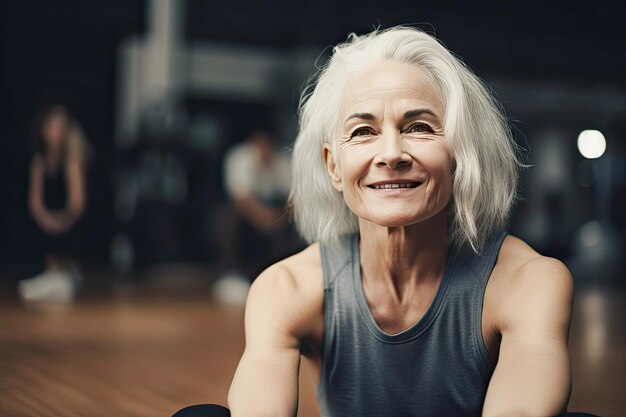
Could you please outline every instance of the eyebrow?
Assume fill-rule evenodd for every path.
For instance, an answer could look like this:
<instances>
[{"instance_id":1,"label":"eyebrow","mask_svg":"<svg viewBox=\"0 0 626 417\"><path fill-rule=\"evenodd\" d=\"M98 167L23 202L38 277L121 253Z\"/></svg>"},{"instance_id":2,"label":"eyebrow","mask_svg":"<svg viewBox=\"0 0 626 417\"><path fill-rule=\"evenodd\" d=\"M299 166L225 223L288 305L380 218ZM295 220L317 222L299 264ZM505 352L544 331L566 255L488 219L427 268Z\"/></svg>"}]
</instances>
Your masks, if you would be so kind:
<instances>
[{"instance_id":1,"label":"eyebrow","mask_svg":"<svg viewBox=\"0 0 626 417\"><path fill-rule=\"evenodd\" d=\"M436 119L439 120L438 116L431 110L426 108L416 109L407 111L403 116L403 119L406 120L414 118L419 116L425 113L430 115ZM344 123L346 123L350 120L353 119L372 120L376 120L376 118L373 114L369 113L353 113L347 118Z\"/></svg>"}]
</instances>

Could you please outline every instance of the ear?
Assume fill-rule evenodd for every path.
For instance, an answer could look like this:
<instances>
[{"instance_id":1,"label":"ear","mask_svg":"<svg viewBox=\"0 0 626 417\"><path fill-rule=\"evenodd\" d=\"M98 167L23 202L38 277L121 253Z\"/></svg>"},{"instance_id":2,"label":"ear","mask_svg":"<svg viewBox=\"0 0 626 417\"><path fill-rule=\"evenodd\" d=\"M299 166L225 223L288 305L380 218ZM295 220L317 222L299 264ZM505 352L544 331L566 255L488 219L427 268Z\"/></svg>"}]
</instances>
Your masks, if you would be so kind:
<instances>
[{"instance_id":1,"label":"ear","mask_svg":"<svg viewBox=\"0 0 626 417\"><path fill-rule=\"evenodd\" d=\"M342 192L342 180L340 174L340 169L336 165L334 161L332 149L331 145L327 143L324 143L322 151L324 160L328 173L331 178L331 182L333 186L337 191Z\"/></svg>"}]
</instances>

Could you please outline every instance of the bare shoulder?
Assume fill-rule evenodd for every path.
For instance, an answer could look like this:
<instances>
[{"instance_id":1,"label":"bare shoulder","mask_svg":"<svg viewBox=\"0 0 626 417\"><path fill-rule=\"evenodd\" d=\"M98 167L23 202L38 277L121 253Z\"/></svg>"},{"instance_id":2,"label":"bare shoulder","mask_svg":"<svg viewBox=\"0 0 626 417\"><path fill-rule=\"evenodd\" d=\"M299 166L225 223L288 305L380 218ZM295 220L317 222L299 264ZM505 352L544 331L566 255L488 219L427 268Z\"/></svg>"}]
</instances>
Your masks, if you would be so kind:
<instances>
[{"instance_id":1,"label":"bare shoulder","mask_svg":"<svg viewBox=\"0 0 626 417\"><path fill-rule=\"evenodd\" d=\"M280 321L279 326L283 329L289 331L295 336L300 339L308 336L314 329L314 318L321 310L323 303L323 283L318 243L313 243L302 251L280 261L267 268L256 278L251 287L246 304L246 313L256 310L263 313L272 315L274 319Z\"/></svg>"},{"instance_id":2,"label":"bare shoulder","mask_svg":"<svg viewBox=\"0 0 626 417\"><path fill-rule=\"evenodd\" d=\"M522 240L514 236L508 235L502 245L492 274L494 291L497 296L502 321L501 327L512 321L527 318L531 315L541 314L546 315L558 321L569 321L574 291L574 284L570 272L563 262L557 259L541 255Z\"/></svg>"},{"instance_id":3,"label":"bare shoulder","mask_svg":"<svg viewBox=\"0 0 626 417\"><path fill-rule=\"evenodd\" d=\"M322 270L320 254L319 243L315 242L303 250L283 260L278 263L288 270L298 285L304 289L310 288L311 286L315 287L319 286L324 287L320 279Z\"/></svg>"},{"instance_id":4,"label":"bare shoulder","mask_svg":"<svg viewBox=\"0 0 626 417\"><path fill-rule=\"evenodd\" d=\"M31 169L36 170L43 170L44 166L44 160L42 156L38 153L35 153L32 158L31 161Z\"/></svg>"},{"instance_id":5,"label":"bare shoulder","mask_svg":"<svg viewBox=\"0 0 626 417\"><path fill-rule=\"evenodd\" d=\"M497 261L497 265L503 272L507 272L508 278L505 285L519 286L520 285L530 285L545 289L555 286L565 289L573 286L572 278L568 269L563 262L557 259L541 255L532 248L524 241L510 234L503 243Z\"/></svg>"},{"instance_id":6,"label":"bare shoulder","mask_svg":"<svg viewBox=\"0 0 626 417\"><path fill-rule=\"evenodd\" d=\"M284 295L296 296L301 295L305 297L310 294L309 290L324 286L320 279L316 279L321 277L321 262L319 252L319 243L313 243L303 250L280 261L272 265L263 271L253 283L252 288L259 288L275 290Z\"/></svg>"},{"instance_id":7,"label":"bare shoulder","mask_svg":"<svg viewBox=\"0 0 626 417\"><path fill-rule=\"evenodd\" d=\"M66 170L79 169L83 167L84 163L83 158L79 155L76 153L71 153L71 154L67 156L66 160L65 165Z\"/></svg>"}]
</instances>

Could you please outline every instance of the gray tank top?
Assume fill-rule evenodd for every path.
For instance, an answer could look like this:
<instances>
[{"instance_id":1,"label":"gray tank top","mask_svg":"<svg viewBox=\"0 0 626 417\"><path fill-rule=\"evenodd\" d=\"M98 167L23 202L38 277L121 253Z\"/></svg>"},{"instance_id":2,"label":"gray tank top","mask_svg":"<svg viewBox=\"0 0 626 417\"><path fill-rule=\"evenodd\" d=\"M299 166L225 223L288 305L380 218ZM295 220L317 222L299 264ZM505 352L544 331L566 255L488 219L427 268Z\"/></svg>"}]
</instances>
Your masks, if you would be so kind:
<instances>
[{"instance_id":1,"label":"gray tank top","mask_svg":"<svg viewBox=\"0 0 626 417\"><path fill-rule=\"evenodd\" d=\"M317 395L322 417L336 417L475 416L480 416L488 384L496 364L488 351L482 338L481 321L484 290L506 232L502 231L493 235L488 241L481 256L477 255L469 248L450 245L446 259L443 277L432 303L420 320L409 328L397 334L391 335L381 330L375 321L367 303L362 286L359 256L359 233L346 236L336 245L320 244L324 281L324 332L321 359L320 383L317 388Z\"/></svg>"}]
</instances>

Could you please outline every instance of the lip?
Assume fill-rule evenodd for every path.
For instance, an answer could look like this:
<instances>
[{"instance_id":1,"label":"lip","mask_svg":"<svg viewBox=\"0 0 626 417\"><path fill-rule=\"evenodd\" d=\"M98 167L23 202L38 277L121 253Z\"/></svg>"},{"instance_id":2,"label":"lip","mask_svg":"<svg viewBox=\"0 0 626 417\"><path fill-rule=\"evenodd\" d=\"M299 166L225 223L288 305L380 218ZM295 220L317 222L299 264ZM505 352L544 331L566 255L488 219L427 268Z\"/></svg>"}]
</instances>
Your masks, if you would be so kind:
<instances>
[{"instance_id":1,"label":"lip","mask_svg":"<svg viewBox=\"0 0 626 417\"><path fill-rule=\"evenodd\" d=\"M367 187L373 189L386 191L387 190L412 190L418 188L424 182L413 179L390 179L388 180L384 180L371 183L366 185ZM375 188L375 186L386 185L388 184L408 184L415 185L410 187L384 188Z\"/></svg>"}]
</instances>

